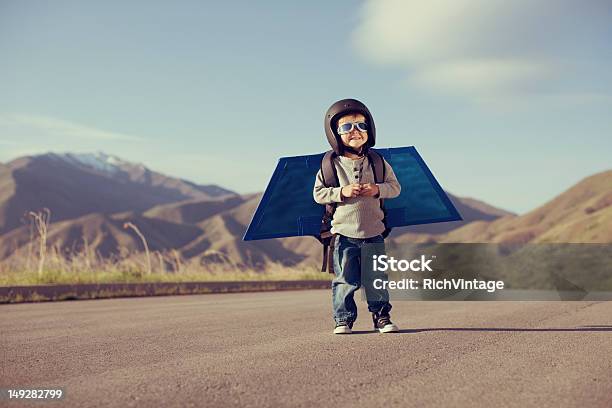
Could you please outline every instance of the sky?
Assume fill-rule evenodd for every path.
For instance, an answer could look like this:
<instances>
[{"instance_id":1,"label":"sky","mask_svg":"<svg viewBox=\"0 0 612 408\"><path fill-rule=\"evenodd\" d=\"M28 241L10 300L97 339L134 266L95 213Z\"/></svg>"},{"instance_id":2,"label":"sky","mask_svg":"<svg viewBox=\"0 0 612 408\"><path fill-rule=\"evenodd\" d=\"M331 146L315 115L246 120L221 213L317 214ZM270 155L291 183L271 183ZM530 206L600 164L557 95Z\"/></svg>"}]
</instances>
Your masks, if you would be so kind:
<instances>
[{"instance_id":1,"label":"sky","mask_svg":"<svg viewBox=\"0 0 612 408\"><path fill-rule=\"evenodd\" d=\"M377 126L377 147L415 146L445 190L457 195L475 198L520 214L540 206L587 176L612 168L612 19L612 2L567 0L433 0L426 2L412 0L280 2L218 1L68 1L0 0L0 161L5 163L19 156L56 152L102 152L145 165L153 170L203 184L217 184L241 193L263 192L279 157L318 153L329 149L323 127L323 114L334 101L350 97L365 102L372 112Z\"/></svg>"}]
</instances>

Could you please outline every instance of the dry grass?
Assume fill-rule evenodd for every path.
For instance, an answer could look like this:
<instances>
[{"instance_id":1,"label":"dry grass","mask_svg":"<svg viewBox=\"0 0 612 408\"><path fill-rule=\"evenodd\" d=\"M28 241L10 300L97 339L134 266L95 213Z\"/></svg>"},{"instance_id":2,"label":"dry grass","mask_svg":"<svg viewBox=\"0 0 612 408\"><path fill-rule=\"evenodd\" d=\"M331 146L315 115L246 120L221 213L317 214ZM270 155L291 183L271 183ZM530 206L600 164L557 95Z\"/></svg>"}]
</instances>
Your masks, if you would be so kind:
<instances>
[{"instance_id":1,"label":"dry grass","mask_svg":"<svg viewBox=\"0 0 612 408\"><path fill-rule=\"evenodd\" d=\"M28 215L30 218L31 225L34 225L38 234L39 248L39 259L37 272L40 277L43 273L47 247L46 243L47 241L47 236L48 228L50 221L51 212L47 207L41 211L37 212L29 212ZM28 258L28 264L29 262L29 256ZM32 235L30 237L32 240Z\"/></svg>"},{"instance_id":2,"label":"dry grass","mask_svg":"<svg viewBox=\"0 0 612 408\"><path fill-rule=\"evenodd\" d=\"M0 263L0 286L8 286L52 284L112 283L162 282L213 281L272 280L312 280L329 279L329 274L320 272L317 267L289 267L278 264L270 264L261 269L242 267L229 262L202 263L197 259L181 259L177 250L166 254L156 251L158 262L149 270L146 254L130 254L124 258L118 259L103 258L91 255L91 251L82 252L70 257L62 256L56 247L48 251L44 267L40 273L37 269L27 268L27 257L13 257L10 261Z\"/></svg>"},{"instance_id":3,"label":"dry grass","mask_svg":"<svg viewBox=\"0 0 612 408\"><path fill-rule=\"evenodd\" d=\"M0 263L0 286L8 286L50 284L107 283L168 282L207 281L275 280L313 280L328 279L330 274L322 273L315 267L288 267L277 264L272 264L261 270L250 268L237 268L232 265L219 263L211 264L201 264L195 260L181 260L180 271L166 268L165 262L160 262L159 269L154 269L149 274L145 257L141 255L134 255L128 258L117 261L109 260L101 260L93 263L82 258L65 259L55 256L56 252L52 250L52 255L46 262L41 274L38 270L19 268L14 264ZM160 258L164 256L158 252Z\"/></svg>"}]
</instances>

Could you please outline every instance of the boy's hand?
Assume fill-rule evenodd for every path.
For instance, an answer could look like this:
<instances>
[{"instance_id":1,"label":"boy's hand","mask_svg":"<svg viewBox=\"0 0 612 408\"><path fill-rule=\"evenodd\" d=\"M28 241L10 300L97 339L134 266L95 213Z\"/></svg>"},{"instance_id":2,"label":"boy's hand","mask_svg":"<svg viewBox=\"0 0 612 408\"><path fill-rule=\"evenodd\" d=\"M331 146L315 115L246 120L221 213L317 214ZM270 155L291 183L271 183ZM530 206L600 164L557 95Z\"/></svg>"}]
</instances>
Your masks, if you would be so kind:
<instances>
[{"instance_id":1,"label":"boy's hand","mask_svg":"<svg viewBox=\"0 0 612 408\"><path fill-rule=\"evenodd\" d=\"M375 196L379 194L379 188L376 184L368 183L366 184L362 184L361 187L360 194L358 195L370 197Z\"/></svg>"},{"instance_id":2,"label":"boy's hand","mask_svg":"<svg viewBox=\"0 0 612 408\"><path fill-rule=\"evenodd\" d=\"M359 196L360 194L361 189L361 185L356 183L354 184L350 184L343 187L342 187L341 191L341 195L346 198Z\"/></svg>"}]
</instances>

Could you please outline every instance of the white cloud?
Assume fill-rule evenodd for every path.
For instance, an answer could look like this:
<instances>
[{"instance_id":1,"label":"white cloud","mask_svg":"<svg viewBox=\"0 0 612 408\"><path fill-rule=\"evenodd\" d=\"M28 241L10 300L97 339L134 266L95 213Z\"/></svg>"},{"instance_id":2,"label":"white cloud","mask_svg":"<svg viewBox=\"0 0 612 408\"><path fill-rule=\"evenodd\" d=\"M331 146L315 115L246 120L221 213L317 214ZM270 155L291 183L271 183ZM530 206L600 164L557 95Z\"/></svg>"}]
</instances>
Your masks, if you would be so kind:
<instances>
[{"instance_id":1,"label":"white cloud","mask_svg":"<svg viewBox=\"0 0 612 408\"><path fill-rule=\"evenodd\" d=\"M408 83L447 93L457 93L478 98L504 97L523 92L568 94L611 93L610 86L597 89L597 80L612 83L608 68L610 64L607 38L610 34L608 19L612 9L606 2L582 2L567 0L515 0L511 1L491 0L432 0L425 2L414 0L368 0L363 7L360 21L353 33L352 44L356 52L369 62L384 66L397 66L405 68Z\"/></svg>"},{"instance_id":2,"label":"white cloud","mask_svg":"<svg viewBox=\"0 0 612 408\"><path fill-rule=\"evenodd\" d=\"M353 38L355 48L365 57L376 63L416 63L438 59L446 56L459 48L462 40L466 37L471 26L467 24L470 16L464 12L467 3L474 3L478 1L462 0L451 1L445 0L431 0L427 2L404 0L386 0L382 1L366 1L362 15L362 23L355 32Z\"/></svg>"},{"instance_id":3,"label":"white cloud","mask_svg":"<svg viewBox=\"0 0 612 408\"><path fill-rule=\"evenodd\" d=\"M532 80L556 74L550 66L524 59L488 59L484 58L471 60L465 59L460 59L430 64L427 69L416 72L412 79L415 83L441 90L452 90L462 92L476 93L484 95L502 91L511 93L529 84Z\"/></svg>"},{"instance_id":4,"label":"white cloud","mask_svg":"<svg viewBox=\"0 0 612 408\"><path fill-rule=\"evenodd\" d=\"M48 137L64 137L84 140L111 141L131 141L136 142L146 140L142 137L109 131L99 129L85 125L50 117L26 114L18 114L8 113L0 115L0 130L5 137L19 137L24 134L39 134L41 138Z\"/></svg>"}]
</instances>

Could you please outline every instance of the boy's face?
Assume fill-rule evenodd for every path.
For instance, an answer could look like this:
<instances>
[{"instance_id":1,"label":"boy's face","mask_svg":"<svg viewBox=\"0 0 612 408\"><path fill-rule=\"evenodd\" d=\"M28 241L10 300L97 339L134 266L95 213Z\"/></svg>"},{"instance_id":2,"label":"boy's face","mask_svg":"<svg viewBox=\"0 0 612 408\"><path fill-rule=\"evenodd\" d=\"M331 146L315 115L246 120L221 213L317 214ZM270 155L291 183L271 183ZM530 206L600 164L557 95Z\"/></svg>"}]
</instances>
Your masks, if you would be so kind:
<instances>
[{"instance_id":1,"label":"boy's face","mask_svg":"<svg viewBox=\"0 0 612 408\"><path fill-rule=\"evenodd\" d=\"M357 150L367 143L368 137L367 131L359 131L357 126L353 126L353 129L348 133L340 135L342 141L345 145L350 146ZM365 122L366 120L365 116L361 114L350 114L341 117L338 119L337 126L339 127L344 124L348 123L361 122Z\"/></svg>"}]
</instances>

